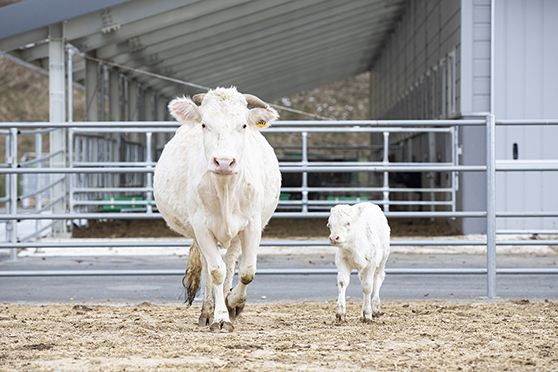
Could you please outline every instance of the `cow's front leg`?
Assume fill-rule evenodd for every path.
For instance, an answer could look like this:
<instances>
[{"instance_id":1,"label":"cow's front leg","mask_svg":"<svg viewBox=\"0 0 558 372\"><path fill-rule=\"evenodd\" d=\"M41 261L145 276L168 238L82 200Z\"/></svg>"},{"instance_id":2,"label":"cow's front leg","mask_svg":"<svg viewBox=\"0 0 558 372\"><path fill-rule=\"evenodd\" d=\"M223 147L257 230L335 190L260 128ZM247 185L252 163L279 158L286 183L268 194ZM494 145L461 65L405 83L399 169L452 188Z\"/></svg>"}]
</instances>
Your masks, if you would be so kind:
<instances>
[{"instance_id":1,"label":"cow's front leg","mask_svg":"<svg viewBox=\"0 0 558 372\"><path fill-rule=\"evenodd\" d=\"M241 234L242 256L239 268L239 282L228 296L226 304L229 312L230 319L233 321L238 317L243 310L247 299L246 291L248 284L252 282L256 274L257 262L257 250L259 246L261 238L261 224L252 222ZM261 219L255 219L258 221Z\"/></svg>"},{"instance_id":2,"label":"cow's front leg","mask_svg":"<svg viewBox=\"0 0 558 372\"><path fill-rule=\"evenodd\" d=\"M203 264L204 280L204 295L201 313L198 322L200 326L205 326L210 325L213 321L213 316L215 307L214 302L212 281L208 271L207 262L201 254L201 260Z\"/></svg>"},{"instance_id":3,"label":"cow's front leg","mask_svg":"<svg viewBox=\"0 0 558 372\"><path fill-rule=\"evenodd\" d=\"M234 328L230 320L228 311L225 302L223 290L223 285L226 273L226 269L225 264L219 253L217 242L213 236L203 224L194 225L195 234L201 251L206 261L208 279L205 280L211 280L215 299L215 305L213 321L209 329L214 332L232 332Z\"/></svg>"},{"instance_id":4,"label":"cow's front leg","mask_svg":"<svg viewBox=\"0 0 558 372\"><path fill-rule=\"evenodd\" d=\"M338 272L337 276L338 294L336 314L336 320L338 324L344 322L346 315L346 289L349 284L350 280L351 268L347 264L344 258L343 258L336 254L336 258L335 262L337 267Z\"/></svg>"}]
</instances>

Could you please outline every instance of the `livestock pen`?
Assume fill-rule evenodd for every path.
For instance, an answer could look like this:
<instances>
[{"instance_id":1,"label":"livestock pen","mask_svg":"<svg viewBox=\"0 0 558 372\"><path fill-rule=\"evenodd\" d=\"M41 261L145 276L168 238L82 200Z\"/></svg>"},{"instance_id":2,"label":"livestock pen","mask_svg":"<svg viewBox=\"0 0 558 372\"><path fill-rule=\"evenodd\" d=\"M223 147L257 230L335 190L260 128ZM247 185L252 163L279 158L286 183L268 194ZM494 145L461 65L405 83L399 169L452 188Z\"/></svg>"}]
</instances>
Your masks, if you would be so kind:
<instances>
[{"instance_id":1,"label":"livestock pen","mask_svg":"<svg viewBox=\"0 0 558 372\"><path fill-rule=\"evenodd\" d=\"M281 122L263 132L267 135L300 135L300 159L280 162L281 173L299 175L300 185L288 185L281 190L284 195L273 218L324 218L329 215L328 208L337 203L350 203L359 200L370 200L382 206L388 218L441 218L445 219L486 218L486 238L477 240L396 240L391 246L446 246L461 245L486 247L486 267L466 268L387 268L387 274L479 274L487 276L487 294L490 299L496 297L496 274L558 274L558 268L496 268L496 245L514 246L557 245L558 240L519 240L497 239L496 222L497 217L527 218L532 217L558 217L558 211L496 212L496 172L531 171L558 171L558 161L495 161L495 125L557 125L558 121L496 121L492 114L483 119L469 120L346 121L342 122L323 121ZM0 128L6 139L6 162L0 169L6 178L5 214L0 215L0 219L6 223L6 242L0 243L0 248L11 248L11 260L17 259L17 249L84 246L91 247L175 247L184 245L184 241L130 242L44 242L38 237L50 228L54 233L66 230L67 221L80 222L90 220L145 219L161 219L153 201L152 176L158 151L177 127L176 122L74 122L70 123L1 123ZM377 134L384 142L379 146L370 146L368 158L358 157L357 161L331 161L309 158L308 135L327 133L337 137L341 134L366 135ZM449 137L445 162L390 162L390 152L396 149L388 138L395 133L439 133ZM486 173L486 209L473 211L457 208L458 175L464 172ZM486 164L459 165L458 128L463 126L485 127L486 136ZM45 155L38 145L34 161L22 163L17 160L17 136L36 134L36 129L48 131L67 146ZM181 275L177 270L158 270L65 271L58 270L38 273L31 271L1 271L0 276L71 275ZM399 173L446 174L447 183L442 187L392 187L389 175ZM49 174L51 182L23 195L18 192L18 176ZM322 174L354 174L351 184L341 183L322 186L309 183L309 176ZM22 237L17 235L17 222L22 220L51 221L48 226L41 226L30 236ZM262 246L327 246L325 240L296 241L290 240L262 241ZM273 271L258 270L258 275L284 273L326 274L333 271L304 268ZM20 200L35 197L36 210L32 213L19 213L17 207ZM431 196L417 200L392 198L393 194L426 194ZM126 142L119 133L134 133L135 141ZM40 201L48 193L48 203L42 205ZM418 206L422 210L400 210Z\"/></svg>"}]
</instances>

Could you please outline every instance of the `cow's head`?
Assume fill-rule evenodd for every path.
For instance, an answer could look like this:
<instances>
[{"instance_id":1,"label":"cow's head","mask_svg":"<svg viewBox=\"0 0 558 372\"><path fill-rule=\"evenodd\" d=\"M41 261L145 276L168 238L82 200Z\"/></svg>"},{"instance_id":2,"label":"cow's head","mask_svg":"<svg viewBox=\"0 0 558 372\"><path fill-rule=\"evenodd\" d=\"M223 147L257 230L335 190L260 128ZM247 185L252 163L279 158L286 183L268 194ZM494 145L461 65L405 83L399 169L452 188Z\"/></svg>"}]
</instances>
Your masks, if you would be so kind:
<instances>
[{"instance_id":1,"label":"cow's head","mask_svg":"<svg viewBox=\"0 0 558 372\"><path fill-rule=\"evenodd\" d=\"M169 103L169 111L180 123L199 127L203 134L203 144L209 171L221 175L230 175L238 172L243 157L247 133L258 130L265 127L278 118L277 112L255 96L237 92L236 88L218 88L207 93L195 95L192 99L184 97L175 99ZM195 102L201 103L199 108ZM248 106L256 107L248 110Z\"/></svg>"}]
</instances>

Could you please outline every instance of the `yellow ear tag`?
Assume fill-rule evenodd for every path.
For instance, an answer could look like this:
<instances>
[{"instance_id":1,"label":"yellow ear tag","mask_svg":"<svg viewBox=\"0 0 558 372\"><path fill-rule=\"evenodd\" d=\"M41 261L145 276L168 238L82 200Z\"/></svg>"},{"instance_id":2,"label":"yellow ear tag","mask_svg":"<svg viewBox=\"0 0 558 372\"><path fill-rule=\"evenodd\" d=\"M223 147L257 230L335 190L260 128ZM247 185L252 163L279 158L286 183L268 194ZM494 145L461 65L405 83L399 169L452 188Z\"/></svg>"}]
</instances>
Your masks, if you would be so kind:
<instances>
[{"instance_id":1,"label":"yellow ear tag","mask_svg":"<svg viewBox=\"0 0 558 372\"><path fill-rule=\"evenodd\" d=\"M267 122L263 119L260 119L260 120L256 122L256 125L261 128L263 128L267 126Z\"/></svg>"}]
</instances>

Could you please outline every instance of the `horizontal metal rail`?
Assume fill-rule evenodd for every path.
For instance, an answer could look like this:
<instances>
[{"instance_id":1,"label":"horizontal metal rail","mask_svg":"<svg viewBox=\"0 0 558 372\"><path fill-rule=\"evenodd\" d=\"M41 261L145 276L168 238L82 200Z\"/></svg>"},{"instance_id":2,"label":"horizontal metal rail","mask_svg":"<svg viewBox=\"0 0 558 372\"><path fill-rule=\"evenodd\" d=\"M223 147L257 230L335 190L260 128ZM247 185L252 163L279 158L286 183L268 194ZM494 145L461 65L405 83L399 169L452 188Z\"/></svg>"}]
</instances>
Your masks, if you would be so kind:
<instances>
[{"instance_id":1,"label":"horizontal metal rail","mask_svg":"<svg viewBox=\"0 0 558 372\"><path fill-rule=\"evenodd\" d=\"M192 244L192 240L168 241L110 241L86 240L81 240L73 242L68 241L58 242L29 242L7 243L0 243L0 248L79 248L125 248L129 247L138 248L150 248L154 247L167 248L183 248L188 247ZM414 239L412 240L392 240L389 244L393 247L406 247L410 246L429 247L462 246L486 246L486 240L428 240ZM326 240L262 240L259 246L266 247L331 247L330 243ZM500 246L535 246L558 245L558 240L497 240L496 244Z\"/></svg>"},{"instance_id":2,"label":"horizontal metal rail","mask_svg":"<svg viewBox=\"0 0 558 372\"><path fill-rule=\"evenodd\" d=\"M21 277L42 276L46 277L59 276L184 276L184 270L174 269L110 269L108 270L20 270L0 271L0 277ZM480 275L487 274L487 268L385 268L386 274L395 275ZM309 269L284 268L282 269L258 269L255 275L337 275L337 268L319 268ZM496 268L496 274L506 274L510 275L521 274L544 275L558 275L558 268ZM354 270L350 273L356 275L358 271Z\"/></svg>"},{"instance_id":3,"label":"horizontal metal rail","mask_svg":"<svg viewBox=\"0 0 558 372\"><path fill-rule=\"evenodd\" d=\"M364 172L472 172L486 172L486 166L482 165L459 165L455 166L445 165L426 165L404 166L392 165L364 166L314 166L311 162L307 165L293 166L294 165L280 167L280 171L284 173L299 173L302 171L310 173L322 173L337 172L341 173ZM131 167L114 167L92 168L85 167L65 168L6 168L0 169L0 174L68 174L87 173L91 174L100 173L153 173L155 168ZM495 171L558 171L558 164L552 165L541 164L537 166L498 166Z\"/></svg>"},{"instance_id":4,"label":"horizontal metal rail","mask_svg":"<svg viewBox=\"0 0 558 372\"><path fill-rule=\"evenodd\" d=\"M286 173L298 173L302 172L315 173L321 173L338 172L342 173L363 172L423 172L427 171L438 172L482 172L486 171L486 166L481 165L465 166L439 166L435 165L425 166L418 165L414 166L337 166L324 166L322 167L314 166L309 163L307 167L301 166L288 166L280 167L280 171ZM0 169L0 174L23 174L27 173L32 174L41 174L45 173L54 174L68 174L87 173L91 174L100 173L153 173L155 168L125 167L110 167L98 168L76 167L74 168L18 168Z\"/></svg>"},{"instance_id":5,"label":"horizontal metal rail","mask_svg":"<svg viewBox=\"0 0 558 372\"><path fill-rule=\"evenodd\" d=\"M486 120L366 120L330 121L325 120L323 121L278 121L272 124L276 127L282 126L297 127L305 126L318 127L341 127L361 126L380 127L415 126L431 126L436 127L459 126L481 126L486 125ZM0 129L7 128L5 129L14 128L23 129L28 128L32 129L39 128L81 128L85 129L96 128L112 128L116 127L125 128L147 128L160 129L165 127L170 128L177 128L181 125L175 121L127 121L121 122L99 121L92 121L88 122L29 122L25 123L17 122L4 122L0 123Z\"/></svg>"},{"instance_id":6,"label":"horizontal metal rail","mask_svg":"<svg viewBox=\"0 0 558 372\"><path fill-rule=\"evenodd\" d=\"M116 219L162 219L161 213L114 213L108 212L106 213L75 213L53 214L36 214L32 213L26 214L20 213L7 215L5 214L0 214L0 220L18 220L41 219L95 219L99 220ZM445 218L482 217L486 217L486 212L480 211L458 211L456 212L386 212L385 215L389 218ZM273 218L301 218L300 212L277 212L273 214ZM307 218L329 218L330 212L309 212L301 217Z\"/></svg>"}]
</instances>

